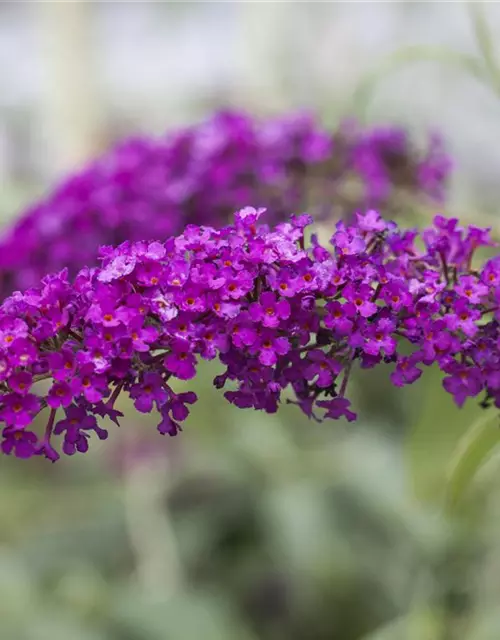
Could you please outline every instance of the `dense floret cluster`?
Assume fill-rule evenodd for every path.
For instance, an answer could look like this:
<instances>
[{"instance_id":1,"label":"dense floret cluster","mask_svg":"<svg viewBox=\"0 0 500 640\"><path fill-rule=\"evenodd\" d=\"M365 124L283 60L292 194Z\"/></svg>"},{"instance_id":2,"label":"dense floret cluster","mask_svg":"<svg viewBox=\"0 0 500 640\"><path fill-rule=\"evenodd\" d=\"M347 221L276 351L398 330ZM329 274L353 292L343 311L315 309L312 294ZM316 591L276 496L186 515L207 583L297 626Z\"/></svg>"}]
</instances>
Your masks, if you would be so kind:
<instances>
[{"instance_id":1,"label":"dense floret cluster","mask_svg":"<svg viewBox=\"0 0 500 640\"><path fill-rule=\"evenodd\" d=\"M284 221L289 213L307 210L316 216L327 215L345 219L355 212L380 207L390 216L408 205L412 197L436 202L443 198L450 162L437 138L432 137L426 151L419 152L404 130L392 127L364 129L350 123L332 133L324 129L311 117L304 115L260 121L238 112L223 112L204 123L159 139L142 137L127 140L58 186L52 193L20 215L0 241L0 294L4 297L15 290L35 286L43 276L68 266L71 278L84 266L96 266L98 246L145 239L143 235L161 240L182 232L187 224L222 226L230 223L233 212L249 203L267 208L270 222Z\"/></svg>"},{"instance_id":2,"label":"dense floret cluster","mask_svg":"<svg viewBox=\"0 0 500 640\"><path fill-rule=\"evenodd\" d=\"M403 231L371 210L350 226L339 221L328 248L304 234L311 217L302 214L272 228L260 223L263 210L246 207L235 215L234 224L220 229L189 225L182 234L163 242L141 242L101 248L101 268L83 268L71 284L65 272L43 278L41 286L11 295L0 308L0 414L3 452L25 457L40 455L57 460L54 437L61 436L64 453L86 452L91 432L103 440L108 432L97 421L106 417L119 424L115 403L120 393L129 394L139 412L159 411L158 432L175 436L197 397L191 391L175 393L171 381L194 379L200 360L218 359L224 368L213 382L235 406L275 412L282 401L295 403L311 418L355 419L347 393L352 366L371 368L387 362L394 367L390 377L397 387L414 382L425 367L436 363L445 374L444 386L459 405L483 392L482 402L500 404L499 310L500 288L500 258L492 258L478 272L471 264L476 249L492 244L487 231L472 227L461 229L456 219L435 218L433 227L422 232ZM33 420L40 412L47 416L45 432L39 436L32 429Z\"/></svg>"}]
</instances>

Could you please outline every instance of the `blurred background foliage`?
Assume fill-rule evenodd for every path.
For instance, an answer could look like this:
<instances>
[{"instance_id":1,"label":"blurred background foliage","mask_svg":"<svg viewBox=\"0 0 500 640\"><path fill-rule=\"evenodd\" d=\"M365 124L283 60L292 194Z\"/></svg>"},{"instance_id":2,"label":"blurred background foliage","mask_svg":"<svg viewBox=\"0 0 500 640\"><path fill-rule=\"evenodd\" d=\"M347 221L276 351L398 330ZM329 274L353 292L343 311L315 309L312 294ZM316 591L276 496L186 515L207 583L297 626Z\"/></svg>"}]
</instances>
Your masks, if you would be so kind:
<instances>
[{"instance_id":1,"label":"blurred background foliage","mask_svg":"<svg viewBox=\"0 0 500 640\"><path fill-rule=\"evenodd\" d=\"M127 423L85 456L57 463L0 459L0 639L18 640L499 640L500 478L497 453L498 419L472 404L458 411L431 369L411 389L393 390L387 372L362 372L353 379L353 394L360 422L313 424L286 405L276 417L229 407L211 386L215 368L208 364L194 386L200 397L181 437L167 440L156 434L153 421L125 408ZM447 212L463 214L470 222L497 224L499 147L494 142L500 118L495 59L491 47L500 26L500 6L488 4L486 22L459 3L251 3L184 2L80 3L1 3L0 8L0 114L1 213L5 221L69 170L129 131L158 131L199 118L218 106L242 106L263 114L310 106L332 125L347 114L373 122L401 122L418 135L432 126L444 133L457 166Z\"/></svg>"}]
</instances>

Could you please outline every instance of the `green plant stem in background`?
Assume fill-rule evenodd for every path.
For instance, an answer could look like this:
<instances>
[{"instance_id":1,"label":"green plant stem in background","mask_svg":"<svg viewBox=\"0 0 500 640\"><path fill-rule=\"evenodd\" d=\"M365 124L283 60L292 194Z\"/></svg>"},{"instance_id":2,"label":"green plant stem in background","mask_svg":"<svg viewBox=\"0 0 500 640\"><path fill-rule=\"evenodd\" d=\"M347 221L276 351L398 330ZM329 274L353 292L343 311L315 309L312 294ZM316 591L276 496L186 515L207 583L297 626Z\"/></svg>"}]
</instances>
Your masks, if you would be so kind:
<instances>
[{"instance_id":1,"label":"green plant stem in background","mask_svg":"<svg viewBox=\"0 0 500 640\"><path fill-rule=\"evenodd\" d=\"M484 83L488 83L488 76L480 60L474 56L438 46L415 45L398 50L391 54L377 67L366 75L360 82L353 95L353 110L361 119L366 120L366 110L380 82L393 73L406 68L408 64L421 61L437 62L452 66L467 73L476 79Z\"/></svg>"},{"instance_id":2,"label":"green plant stem in background","mask_svg":"<svg viewBox=\"0 0 500 640\"><path fill-rule=\"evenodd\" d=\"M164 456L153 456L142 460L138 459L130 459L126 466L123 495L129 543L134 556L136 576L140 589L148 599L166 601L179 591L184 582L182 564L180 559L176 540L164 498L167 491L169 476L168 462Z\"/></svg>"},{"instance_id":3,"label":"green plant stem in background","mask_svg":"<svg viewBox=\"0 0 500 640\"><path fill-rule=\"evenodd\" d=\"M484 65L484 70L487 74L487 79L496 93L500 95L500 69L495 51L494 43L485 13L482 1L469 1L468 6L474 30L476 42L482 57L482 61Z\"/></svg>"},{"instance_id":4,"label":"green plant stem in background","mask_svg":"<svg viewBox=\"0 0 500 640\"><path fill-rule=\"evenodd\" d=\"M361 119L366 120L366 110L380 82L393 73L405 68L411 63L426 61L435 62L453 67L464 72L489 87L500 97L500 68L495 54L493 40L481 2L471 1L469 5L469 11L480 56L467 54L440 46L414 45L400 49L390 54L375 68L363 78L354 92L353 99L353 109Z\"/></svg>"}]
</instances>

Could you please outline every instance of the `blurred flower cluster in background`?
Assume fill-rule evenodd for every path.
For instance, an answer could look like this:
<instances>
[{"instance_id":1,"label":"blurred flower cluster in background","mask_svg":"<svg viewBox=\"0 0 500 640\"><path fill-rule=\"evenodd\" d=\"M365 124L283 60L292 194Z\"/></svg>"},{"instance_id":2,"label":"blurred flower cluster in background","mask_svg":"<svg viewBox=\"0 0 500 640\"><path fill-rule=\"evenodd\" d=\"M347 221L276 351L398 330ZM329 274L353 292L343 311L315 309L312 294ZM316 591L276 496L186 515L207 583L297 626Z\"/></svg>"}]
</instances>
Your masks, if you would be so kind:
<instances>
[{"instance_id":1,"label":"blurred flower cluster in background","mask_svg":"<svg viewBox=\"0 0 500 640\"><path fill-rule=\"evenodd\" d=\"M498 640L500 632L498 569L500 565L500 476L493 446L498 439L498 416L483 413L473 402L460 411L442 388L440 372L430 369L413 387L395 391L385 370L355 372L350 391L360 416L357 424L340 421L315 424L287 405L273 416L229 406L211 387L217 366L204 362L193 386L199 398L179 438L159 437L154 416L139 416L126 399L117 407L126 415L119 430L112 430L105 446L96 441L87 456L59 461L0 459L0 638L7 640L258 640ZM443 137L454 168L445 199L390 204L382 197L381 213L423 228L434 213L450 213L480 226L491 224L497 238L499 150L493 133L500 124L496 63L482 19L459 3L176 3L76 3L5 3L0 6L0 115L1 213L6 241L20 215L42 208L46 236L20 233L8 254L2 251L2 287L11 290L39 274L41 260L53 267L80 265L92 249L78 224L63 231L76 250L54 242L61 221L75 212L65 190L53 191L71 175L95 176L96 158L113 158L115 144L128 137L134 153L159 148L165 132L196 131L220 110L247 115L245 122L285 122L287 113L314 112L317 132L359 131L396 133L396 147L408 140L425 154L431 132ZM144 211L133 208L137 220L128 233L154 235ZM500 29L500 8L491 3L484 8L490 34ZM131 191L140 198L158 183L156 154L147 182ZM104 242L121 241L124 232L105 226ZM491 86L483 82L474 55L491 71ZM169 215L185 215L184 203L169 199ZM222 216L229 215L222 191L213 194ZM403 65L396 52L408 44L415 48ZM327 215L317 224L320 234L330 231L333 223ZM110 194L100 194L105 206L121 213ZM207 163L208 189L217 186ZM14 265L6 276L5 260Z\"/></svg>"},{"instance_id":2,"label":"blurred flower cluster in background","mask_svg":"<svg viewBox=\"0 0 500 640\"><path fill-rule=\"evenodd\" d=\"M282 222L293 212L307 211L332 229L336 220L352 220L356 212L379 208L388 216L410 217L418 206L442 205L452 164L439 137L432 135L425 150L418 149L402 127L363 127L348 121L332 132L325 129L311 115L299 113L261 121L237 111L221 111L205 122L158 138L138 137L120 142L108 153L64 181L47 197L19 215L0 243L1 290L4 296L15 290L35 286L45 275L67 267L71 277L82 267L96 265L98 247L130 240L163 239L179 234L190 224L220 227L231 223L235 211L251 204L268 209L267 224Z\"/></svg>"}]
</instances>

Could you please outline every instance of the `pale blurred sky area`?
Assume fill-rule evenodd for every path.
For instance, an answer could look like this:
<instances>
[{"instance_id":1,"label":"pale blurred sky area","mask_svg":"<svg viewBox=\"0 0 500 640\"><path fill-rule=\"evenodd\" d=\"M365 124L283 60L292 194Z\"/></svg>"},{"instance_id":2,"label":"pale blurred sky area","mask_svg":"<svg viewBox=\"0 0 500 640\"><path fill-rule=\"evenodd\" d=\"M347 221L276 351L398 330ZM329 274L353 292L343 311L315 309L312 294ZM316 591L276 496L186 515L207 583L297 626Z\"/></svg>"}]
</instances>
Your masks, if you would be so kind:
<instances>
[{"instance_id":1,"label":"pale blurred sky area","mask_svg":"<svg viewBox=\"0 0 500 640\"><path fill-rule=\"evenodd\" d=\"M4 2L0 3L0 178L3 183L46 183L54 180L119 137L131 132L161 132L177 125L199 119L218 106L237 106L264 113L310 107L334 123L340 116L361 114L368 122L401 122L421 133L432 127L443 133L457 162L455 188L462 194L462 175L475 193L495 193L500 152L494 133L500 125L500 97L459 68L433 61L412 63L380 80L367 104L353 104L353 92L366 75L379 67L387 55L409 45L445 47L466 55L478 53L467 3L459 2L154 2L78 2ZM500 33L500 5L485 2L484 10L492 35Z\"/></svg>"}]
</instances>

